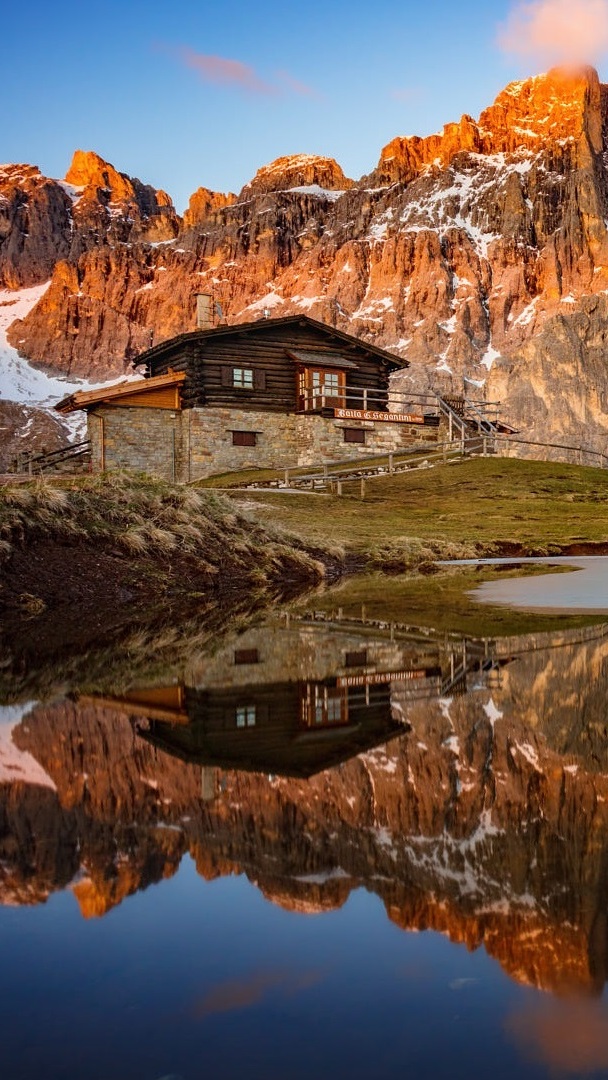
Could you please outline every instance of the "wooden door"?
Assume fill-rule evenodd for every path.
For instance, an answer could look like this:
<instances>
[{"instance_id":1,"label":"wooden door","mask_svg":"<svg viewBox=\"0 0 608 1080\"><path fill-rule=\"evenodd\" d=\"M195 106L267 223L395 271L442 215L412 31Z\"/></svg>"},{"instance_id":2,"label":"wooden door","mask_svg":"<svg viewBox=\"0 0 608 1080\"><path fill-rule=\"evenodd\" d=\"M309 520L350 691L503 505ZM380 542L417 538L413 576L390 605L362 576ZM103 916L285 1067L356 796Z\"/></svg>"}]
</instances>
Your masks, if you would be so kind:
<instances>
[{"instance_id":1,"label":"wooden door","mask_svg":"<svg viewBox=\"0 0 608 1080\"><path fill-rule=\"evenodd\" d=\"M344 406L346 385L344 372L335 369L313 368L306 368L299 371L298 384L298 397L300 411L317 411L325 407L336 408Z\"/></svg>"}]
</instances>

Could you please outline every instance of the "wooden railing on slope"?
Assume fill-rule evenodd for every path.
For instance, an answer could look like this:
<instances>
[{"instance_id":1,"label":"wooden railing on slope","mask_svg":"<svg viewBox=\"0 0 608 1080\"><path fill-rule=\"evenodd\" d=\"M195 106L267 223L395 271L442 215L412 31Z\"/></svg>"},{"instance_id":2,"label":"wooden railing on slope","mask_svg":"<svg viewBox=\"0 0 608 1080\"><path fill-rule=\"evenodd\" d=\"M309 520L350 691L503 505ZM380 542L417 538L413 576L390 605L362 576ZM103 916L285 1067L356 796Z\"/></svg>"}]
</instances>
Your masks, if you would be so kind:
<instances>
[{"instance_id":1,"label":"wooden railing on slope","mask_svg":"<svg viewBox=\"0 0 608 1080\"><path fill-rule=\"evenodd\" d=\"M343 494L343 484L355 481L361 483L363 493L365 481L382 476L389 477L416 469L426 469L472 456L497 456L527 458L524 452L510 453L516 448L540 449L557 453L565 464L587 464L601 468L608 467L608 455L587 447L520 439L513 436L483 433L473 435L469 433L466 438L410 447L402 451L380 455L357 461L350 461L336 466L320 465L304 472L297 466L284 468L281 474L271 479L244 483L239 486L251 489L260 488L327 490L339 495ZM529 459L559 461L559 457L540 457L532 452Z\"/></svg>"},{"instance_id":2,"label":"wooden railing on slope","mask_svg":"<svg viewBox=\"0 0 608 1080\"><path fill-rule=\"evenodd\" d=\"M89 440L84 440L78 443L66 445L56 450L37 454L24 454L19 456L14 463L14 471L18 474L39 475L44 472L56 469L66 462L87 459L90 455L91 444Z\"/></svg>"}]
</instances>

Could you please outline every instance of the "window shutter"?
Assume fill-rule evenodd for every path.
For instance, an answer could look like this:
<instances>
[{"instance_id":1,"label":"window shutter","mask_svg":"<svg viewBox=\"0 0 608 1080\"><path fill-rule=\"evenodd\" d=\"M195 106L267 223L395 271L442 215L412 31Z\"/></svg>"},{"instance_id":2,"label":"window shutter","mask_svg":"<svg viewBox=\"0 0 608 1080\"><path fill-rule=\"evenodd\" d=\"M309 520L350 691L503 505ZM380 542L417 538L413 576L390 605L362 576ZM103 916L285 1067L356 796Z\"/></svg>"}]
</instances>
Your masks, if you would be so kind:
<instances>
[{"instance_id":1,"label":"window shutter","mask_svg":"<svg viewBox=\"0 0 608 1080\"><path fill-rule=\"evenodd\" d=\"M222 387L233 387L233 369L229 367L223 366L221 369L221 383Z\"/></svg>"},{"instance_id":2,"label":"window shutter","mask_svg":"<svg viewBox=\"0 0 608 1080\"><path fill-rule=\"evenodd\" d=\"M365 444L365 436L366 434L365 429L345 428L343 430L345 443L352 443Z\"/></svg>"},{"instance_id":3,"label":"window shutter","mask_svg":"<svg viewBox=\"0 0 608 1080\"><path fill-rule=\"evenodd\" d=\"M254 369L253 377L254 381L254 388L258 390L262 390L266 389L266 372L258 369Z\"/></svg>"}]
</instances>

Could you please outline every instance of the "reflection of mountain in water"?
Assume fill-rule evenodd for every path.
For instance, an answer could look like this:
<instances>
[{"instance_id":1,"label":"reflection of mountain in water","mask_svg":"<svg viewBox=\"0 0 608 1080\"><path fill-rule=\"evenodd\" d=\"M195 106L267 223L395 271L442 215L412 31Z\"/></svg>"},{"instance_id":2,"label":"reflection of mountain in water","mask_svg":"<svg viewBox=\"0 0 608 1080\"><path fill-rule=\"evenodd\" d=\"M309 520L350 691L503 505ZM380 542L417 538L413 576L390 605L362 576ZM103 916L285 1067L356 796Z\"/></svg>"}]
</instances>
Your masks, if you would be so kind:
<instances>
[{"instance_id":1,"label":"reflection of mountain in water","mask_svg":"<svg viewBox=\"0 0 608 1080\"><path fill-rule=\"evenodd\" d=\"M99 699L89 698L34 707L12 717L11 758L0 756L0 884L5 902L38 903L54 890L71 885L85 915L100 915L131 893L173 873L187 851L205 878L245 871L269 898L294 911L317 911L339 906L360 885L379 894L391 919L404 928L435 928L474 948L481 944L516 978L552 990L598 992L605 982L608 959L608 768L605 745L605 703L608 686L608 643L601 630L494 642L441 641L397 627L278 620L227 641L218 652L186 658L173 683Z\"/></svg>"}]
</instances>

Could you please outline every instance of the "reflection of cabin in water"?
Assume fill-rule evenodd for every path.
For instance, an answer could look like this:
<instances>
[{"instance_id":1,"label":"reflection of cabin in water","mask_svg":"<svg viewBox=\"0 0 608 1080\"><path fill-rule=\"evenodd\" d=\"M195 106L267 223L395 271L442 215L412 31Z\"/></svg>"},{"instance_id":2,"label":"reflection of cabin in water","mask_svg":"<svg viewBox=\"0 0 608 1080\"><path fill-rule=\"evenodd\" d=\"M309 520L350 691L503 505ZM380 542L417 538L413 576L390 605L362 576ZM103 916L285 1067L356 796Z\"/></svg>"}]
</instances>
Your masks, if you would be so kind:
<instances>
[{"instance_id":1,"label":"reflection of cabin in water","mask_svg":"<svg viewBox=\"0 0 608 1080\"><path fill-rule=\"evenodd\" d=\"M270 773L295 777L308 777L403 733L408 729L391 715L390 684L386 683L366 689L342 687L334 680L323 683L305 682L285 682L263 685L257 684L204 691L185 688L186 724L147 717L145 723L136 727L141 735L156 746L188 762L240 770Z\"/></svg>"},{"instance_id":2,"label":"reflection of cabin in water","mask_svg":"<svg viewBox=\"0 0 608 1080\"><path fill-rule=\"evenodd\" d=\"M410 727L393 703L396 687L401 695L409 688L414 696L440 693L441 673L437 650L403 643L303 622L278 619L269 625L249 629L210 655L205 653L192 660L176 683L151 689L135 689L105 702L123 709L132 719L141 736L168 753L205 766L306 777L333 766L406 732Z\"/></svg>"},{"instance_id":3,"label":"reflection of cabin in water","mask_svg":"<svg viewBox=\"0 0 608 1080\"><path fill-rule=\"evenodd\" d=\"M87 411L94 469L134 468L182 482L229 470L319 464L400 450L420 439L437 439L438 410L425 411L419 406L389 405L389 381L391 374L408 367L407 362L384 350L302 315L237 325L202 328L161 343L137 358L147 371L143 379L69 396L56 407L64 413L80 409Z\"/></svg>"}]
</instances>

